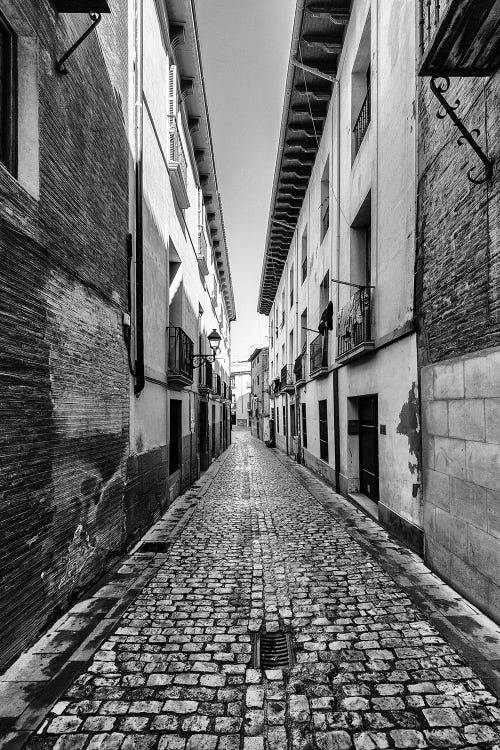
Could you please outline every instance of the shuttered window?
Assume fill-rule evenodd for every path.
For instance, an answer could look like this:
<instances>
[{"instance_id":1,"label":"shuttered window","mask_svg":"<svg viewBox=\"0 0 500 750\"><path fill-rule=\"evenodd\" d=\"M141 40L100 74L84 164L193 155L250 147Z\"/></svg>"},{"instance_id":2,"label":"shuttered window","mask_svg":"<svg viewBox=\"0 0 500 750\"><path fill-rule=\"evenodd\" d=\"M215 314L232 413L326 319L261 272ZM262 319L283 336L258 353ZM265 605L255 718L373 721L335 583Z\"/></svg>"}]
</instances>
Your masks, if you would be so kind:
<instances>
[{"instance_id":1,"label":"shuttered window","mask_svg":"<svg viewBox=\"0 0 500 750\"><path fill-rule=\"evenodd\" d=\"M302 444L304 448L307 448L307 423L306 404L302 402L301 406L302 416Z\"/></svg>"}]
</instances>

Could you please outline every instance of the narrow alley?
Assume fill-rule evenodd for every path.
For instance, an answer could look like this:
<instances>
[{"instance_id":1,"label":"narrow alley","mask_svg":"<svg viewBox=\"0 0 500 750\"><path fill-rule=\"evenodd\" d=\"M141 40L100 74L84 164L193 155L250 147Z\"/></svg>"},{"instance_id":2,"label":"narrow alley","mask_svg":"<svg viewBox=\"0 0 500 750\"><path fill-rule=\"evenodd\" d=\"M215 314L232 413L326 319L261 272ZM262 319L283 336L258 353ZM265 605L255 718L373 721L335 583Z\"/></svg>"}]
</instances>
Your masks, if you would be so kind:
<instances>
[{"instance_id":1,"label":"narrow alley","mask_svg":"<svg viewBox=\"0 0 500 750\"><path fill-rule=\"evenodd\" d=\"M158 568L95 651L82 672L57 700L25 745L31 750L105 750L155 748L162 750L248 750L382 748L500 747L500 710L496 697L456 648L436 628L410 599L412 573L432 582L423 598L429 607L431 587L437 590L437 600L459 619L486 619L460 597L443 585L412 552L392 541L386 532L309 473L243 430L235 430L229 450L216 461L205 493L201 492L189 521L163 553L131 554L128 560L153 559ZM292 665L258 669L253 656L256 634L291 633ZM398 584L384 561L403 558L406 587ZM499 629L484 640L498 655ZM21 746L20 738L12 731L12 746ZM365 534L371 535L371 553L367 553ZM495 665L490 663L493 689ZM474 640L480 646L480 627Z\"/></svg>"}]
</instances>

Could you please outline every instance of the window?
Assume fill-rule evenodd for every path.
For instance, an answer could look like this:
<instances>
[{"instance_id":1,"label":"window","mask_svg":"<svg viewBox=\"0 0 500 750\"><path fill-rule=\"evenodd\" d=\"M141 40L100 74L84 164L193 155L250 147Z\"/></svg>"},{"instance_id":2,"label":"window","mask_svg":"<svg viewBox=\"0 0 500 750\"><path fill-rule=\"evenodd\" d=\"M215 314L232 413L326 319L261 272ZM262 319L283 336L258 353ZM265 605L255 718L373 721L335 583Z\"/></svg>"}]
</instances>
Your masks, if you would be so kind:
<instances>
[{"instance_id":1,"label":"window","mask_svg":"<svg viewBox=\"0 0 500 750\"><path fill-rule=\"evenodd\" d=\"M307 232L307 225L302 234L301 247L301 251L302 273L302 283L304 282L307 276L308 261L307 246L308 237Z\"/></svg>"},{"instance_id":2,"label":"window","mask_svg":"<svg viewBox=\"0 0 500 750\"><path fill-rule=\"evenodd\" d=\"M276 431L278 434L280 430L279 417L279 409L277 406L276 411Z\"/></svg>"},{"instance_id":3,"label":"window","mask_svg":"<svg viewBox=\"0 0 500 750\"><path fill-rule=\"evenodd\" d=\"M318 402L319 410L319 427L320 449L320 457L322 460L327 462L329 457L328 444L328 431L327 408L327 400L321 400Z\"/></svg>"},{"instance_id":4,"label":"window","mask_svg":"<svg viewBox=\"0 0 500 750\"><path fill-rule=\"evenodd\" d=\"M12 173L16 174L16 121L17 117L16 108L16 35L10 26L0 13L0 162Z\"/></svg>"},{"instance_id":5,"label":"window","mask_svg":"<svg viewBox=\"0 0 500 750\"><path fill-rule=\"evenodd\" d=\"M289 279L289 285L290 305L290 309L293 305L294 297L294 272L293 263L290 268Z\"/></svg>"},{"instance_id":6,"label":"window","mask_svg":"<svg viewBox=\"0 0 500 750\"><path fill-rule=\"evenodd\" d=\"M307 448L307 426L306 407L306 403L301 403L302 419L302 444L304 448Z\"/></svg>"},{"instance_id":7,"label":"window","mask_svg":"<svg viewBox=\"0 0 500 750\"><path fill-rule=\"evenodd\" d=\"M286 416L286 407L284 404L282 408L283 412L283 432L285 435L286 437L287 433Z\"/></svg>"},{"instance_id":8,"label":"window","mask_svg":"<svg viewBox=\"0 0 500 750\"><path fill-rule=\"evenodd\" d=\"M259 386L260 382L260 377L261 376L257 375L257 386Z\"/></svg>"},{"instance_id":9,"label":"window","mask_svg":"<svg viewBox=\"0 0 500 750\"><path fill-rule=\"evenodd\" d=\"M292 437L297 435L296 434L296 428L295 405L291 403L290 408L290 433Z\"/></svg>"},{"instance_id":10,"label":"window","mask_svg":"<svg viewBox=\"0 0 500 750\"><path fill-rule=\"evenodd\" d=\"M350 246L350 280L354 283L366 286L371 285L371 193L369 192L362 205L351 227ZM351 294L355 293L356 289L354 286L351 290Z\"/></svg>"},{"instance_id":11,"label":"window","mask_svg":"<svg viewBox=\"0 0 500 750\"><path fill-rule=\"evenodd\" d=\"M329 271L327 271L320 285L320 301L319 310L321 315L327 306L329 301L329 288L330 284L329 279Z\"/></svg>"},{"instance_id":12,"label":"window","mask_svg":"<svg viewBox=\"0 0 500 750\"><path fill-rule=\"evenodd\" d=\"M327 160L321 181L321 194L320 217L320 237L322 242L328 230L329 226L330 201L329 200L329 160Z\"/></svg>"},{"instance_id":13,"label":"window","mask_svg":"<svg viewBox=\"0 0 500 750\"><path fill-rule=\"evenodd\" d=\"M371 85L370 56L371 58L371 13L368 14L353 65L351 79L351 116L352 150L351 155L353 163L367 132L371 117L370 89Z\"/></svg>"},{"instance_id":14,"label":"window","mask_svg":"<svg viewBox=\"0 0 500 750\"><path fill-rule=\"evenodd\" d=\"M294 337L293 330L292 330L289 335L289 355L288 359L290 363L292 363L294 359Z\"/></svg>"},{"instance_id":15,"label":"window","mask_svg":"<svg viewBox=\"0 0 500 750\"><path fill-rule=\"evenodd\" d=\"M283 289L282 294L282 314L281 327L283 327L285 322L285 289Z\"/></svg>"},{"instance_id":16,"label":"window","mask_svg":"<svg viewBox=\"0 0 500 750\"><path fill-rule=\"evenodd\" d=\"M304 352L307 346L307 308L301 313L301 330L300 334L301 348L301 352Z\"/></svg>"}]
</instances>

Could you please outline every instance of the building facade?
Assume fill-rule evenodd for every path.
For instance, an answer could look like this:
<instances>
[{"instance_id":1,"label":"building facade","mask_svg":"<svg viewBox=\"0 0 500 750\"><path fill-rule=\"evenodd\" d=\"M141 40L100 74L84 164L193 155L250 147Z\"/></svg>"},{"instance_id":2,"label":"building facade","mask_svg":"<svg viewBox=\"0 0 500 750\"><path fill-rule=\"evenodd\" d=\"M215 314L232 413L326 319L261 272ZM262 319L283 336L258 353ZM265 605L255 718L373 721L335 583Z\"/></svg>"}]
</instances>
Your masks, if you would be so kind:
<instances>
[{"instance_id":1,"label":"building facade","mask_svg":"<svg viewBox=\"0 0 500 750\"><path fill-rule=\"evenodd\" d=\"M250 427L251 395L251 369L248 365L248 361L233 361L231 368L231 375L232 413L232 422L235 426L246 427Z\"/></svg>"},{"instance_id":2,"label":"building facade","mask_svg":"<svg viewBox=\"0 0 500 750\"><path fill-rule=\"evenodd\" d=\"M414 328L414 294L416 161L415 58L417 24L414 0L378 2L355 0L348 11L299 1L297 5L258 305L259 312L269 315L269 380L277 446L298 458L385 523L414 548L422 550L421 460L420 455L416 332Z\"/></svg>"},{"instance_id":3,"label":"building facade","mask_svg":"<svg viewBox=\"0 0 500 750\"><path fill-rule=\"evenodd\" d=\"M211 143L192 3L97 0L96 4L50 0L27 4L18 0L5 0L0 10L1 74L0 205L1 308L0 357L2 368L0 438L0 620L0 671L25 648L131 545L168 504L228 442L230 322L234 317L234 304ZM193 368L192 353L208 352L206 334L214 328L220 333L221 343L210 381L205 368ZM93 24L91 33L66 60L60 59ZM185 332L181 357L172 328ZM102 10L102 17L88 18L91 10Z\"/></svg>"},{"instance_id":4,"label":"building facade","mask_svg":"<svg viewBox=\"0 0 500 750\"><path fill-rule=\"evenodd\" d=\"M256 349L249 358L251 366L251 411L250 420L251 434L259 439L264 440L265 430L265 421L269 419L269 349L267 347Z\"/></svg>"},{"instance_id":5,"label":"building facade","mask_svg":"<svg viewBox=\"0 0 500 750\"><path fill-rule=\"evenodd\" d=\"M500 175L499 171L500 143L500 65L498 21L498 3L485 2L479 10L473 2L461 2L454 5L431 3L429 17L423 2L419 8L425 20L420 27L418 106L419 118L418 262L417 271L418 348L421 377L424 501L423 523L427 558L437 572L496 620L500 621L500 356ZM472 133L482 157L465 137L457 144L458 131L453 117L459 117L467 134ZM445 117L435 118L438 111Z\"/></svg>"}]
</instances>

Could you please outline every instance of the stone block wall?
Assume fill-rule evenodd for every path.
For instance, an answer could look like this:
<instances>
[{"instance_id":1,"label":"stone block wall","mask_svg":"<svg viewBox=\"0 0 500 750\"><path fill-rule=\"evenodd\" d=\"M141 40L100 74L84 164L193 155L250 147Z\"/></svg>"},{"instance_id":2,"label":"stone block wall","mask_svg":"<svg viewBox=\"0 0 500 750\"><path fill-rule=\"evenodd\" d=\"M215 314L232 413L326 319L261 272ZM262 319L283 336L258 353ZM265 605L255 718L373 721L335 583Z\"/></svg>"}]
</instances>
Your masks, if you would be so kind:
<instances>
[{"instance_id":1,"label":"stone block wall","mask_svg":"<svg viewBox=\"0 0 500 750\"><path fill-rule=\"evenodd\" d=\"M426 558L433 568L457 589L493 618L500 622L500 348L426 366L421 373L422 393L424 490L424 525Z\"/></svg>"}]
</instances>

